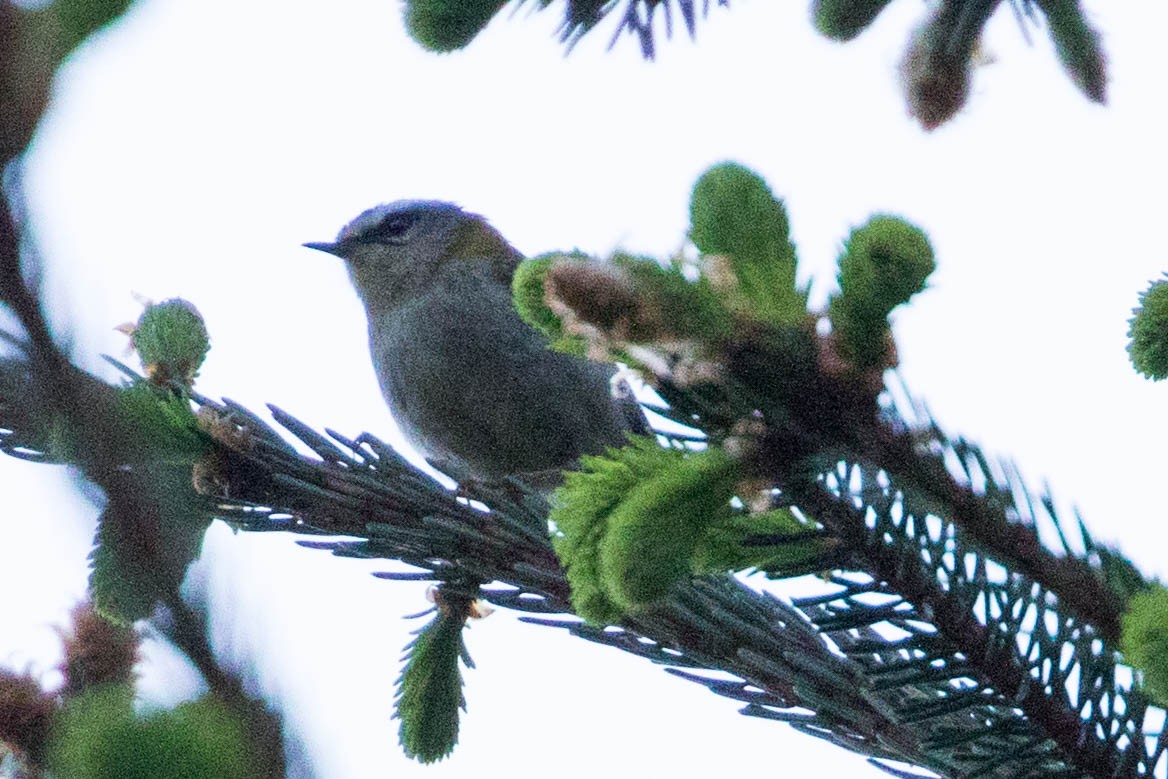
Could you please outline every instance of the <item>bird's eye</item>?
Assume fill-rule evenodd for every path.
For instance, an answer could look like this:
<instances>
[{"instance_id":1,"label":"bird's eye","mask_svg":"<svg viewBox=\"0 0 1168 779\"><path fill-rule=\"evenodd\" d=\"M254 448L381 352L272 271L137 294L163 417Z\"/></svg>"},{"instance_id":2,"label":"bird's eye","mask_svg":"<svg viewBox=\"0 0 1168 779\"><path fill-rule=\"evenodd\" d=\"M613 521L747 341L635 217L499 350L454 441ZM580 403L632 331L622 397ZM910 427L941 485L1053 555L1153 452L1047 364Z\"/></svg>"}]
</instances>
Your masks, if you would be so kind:
<instances>
[{"instance_id":1,"label":"bird's eye","mask_svg":"<svg viewBox=\"0 0 1168 779\"><path fill-rule=\"evenodd\" d=\"M397 243L402 241L405 235L416 220L415 214L406 213L396 213L388 216L380 222L372 232L371 238L380 242Z\"/></svg>"}]
</instances>

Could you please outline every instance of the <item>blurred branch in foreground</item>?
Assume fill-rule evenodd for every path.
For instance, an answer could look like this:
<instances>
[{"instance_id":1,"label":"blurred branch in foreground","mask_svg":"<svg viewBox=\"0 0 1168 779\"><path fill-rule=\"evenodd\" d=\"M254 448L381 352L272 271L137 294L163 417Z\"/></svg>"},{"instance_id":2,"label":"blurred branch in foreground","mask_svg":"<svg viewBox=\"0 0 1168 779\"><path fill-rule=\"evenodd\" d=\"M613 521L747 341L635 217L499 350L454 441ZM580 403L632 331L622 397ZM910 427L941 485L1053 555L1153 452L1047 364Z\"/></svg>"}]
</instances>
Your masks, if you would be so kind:
<instances>
[{"instance_id":1,"label":"blurred branch in foreground","mask_svg":"<svg viewBox=\"0 0 1168 779\"><path fill-rule=\"evenodd\" d=\"M127 576L151 593L146 617L160 606L169 639L196 665L210 689L210 694L169 711L135 715L132 667L138 640L109 609L103 616L79 606L72 627L65 632L65 686L49 691L28 674L0 673L0 734L13 770L22 775L112 776L283 776L284 766L280 720L245 693L238 675L219 666L209 647L203 618L179 596L179 585L209 519L201 518L193 545L175 555L173 523L188 507L170 498L174 467L126 468L125 463L150 442L117 390L75 367L55 343L32 285L38 269L30 262L33 248L21 239L19 171L22 156L45 109L55 68L91 32L116 19L129 4L124 1L65 0L33 11L0 1L0 164L4 187L0 203L0 303L14 316L21 332L0 332L8 354L0 353L0 377L5 437L11 424L36 432L21 455L40 460L37 449L54 449L104 491L106 502L99 534L117 542L99 544L98 555L117 550L116 577Z\"/></svg>"},{"instance_id":2,"label":"blurred branch in foreground","mask_svg":"<svg viewBox=\"0 0 1168 779\"><path fill-rule=\"evenodd\" d=\"M932 0L909 38L901 63L901 77L908 112L928 131L950 120L964 105L970 92L972 78L981 54L982 31L1003 0ZM617 2L594 0L533 0L517 0L510 4L514 11L527 6L539 11L555 6L564 9L559 34L569 50L611 16L617 19L610 47L625 33L638 39L644 58L654 59L659 26L670 39L678 20L693 40L699 20L709 15L711 0L624 0ZM1089 21L1078 0L1008 0L1024 35L1030 26L1045 27L1064 71L1084 96L1096 103L1106 103L1107 61L1098 32ZM406 0L404 15L407 29L418 44L431 51L448 52L466 47L509 4L507 0ZM812 0L811 16L818 33L832 40L846 43L866 31L892 0ZM729 7L729 0L717 0L718 7Z\"/></svg>"}]
</instances>

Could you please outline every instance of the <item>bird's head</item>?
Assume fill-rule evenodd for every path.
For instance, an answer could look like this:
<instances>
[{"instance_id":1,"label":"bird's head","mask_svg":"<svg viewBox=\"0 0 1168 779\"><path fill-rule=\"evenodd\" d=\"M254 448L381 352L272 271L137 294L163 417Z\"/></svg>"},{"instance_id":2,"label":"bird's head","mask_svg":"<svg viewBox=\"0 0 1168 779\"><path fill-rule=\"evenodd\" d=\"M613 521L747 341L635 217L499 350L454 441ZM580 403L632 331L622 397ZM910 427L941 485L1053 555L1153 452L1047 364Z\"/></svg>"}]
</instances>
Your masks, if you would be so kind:
<instances>
[{"instance_id":1,"label":"bird's head","mask_svg":"<svg viewBox=\"0 0 1168 779\"><path fill-rule=\"evenodd\" d=\"M465 211L452 203L428 200L401 200L367 209L341 229L335 241L306 243L305 247L327 252L345 260L356 288L367 305L393 305L424 288L448 263L471 259L489 259L501 282L509 285L514 269L523 257L483 217Z\"/></svg>"}]
</instances>

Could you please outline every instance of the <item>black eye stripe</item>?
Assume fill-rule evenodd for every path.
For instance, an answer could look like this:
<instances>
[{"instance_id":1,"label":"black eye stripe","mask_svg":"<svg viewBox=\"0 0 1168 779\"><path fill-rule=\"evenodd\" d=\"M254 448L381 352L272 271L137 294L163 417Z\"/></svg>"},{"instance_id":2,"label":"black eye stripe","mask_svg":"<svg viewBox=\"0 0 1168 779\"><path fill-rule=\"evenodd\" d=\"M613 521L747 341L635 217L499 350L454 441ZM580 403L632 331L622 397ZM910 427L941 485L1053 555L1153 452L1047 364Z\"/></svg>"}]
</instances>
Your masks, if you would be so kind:
<instances>
[{"instance_id":1,"label":"black eye stripe","mask_svg":"<svg viewBox=\"0 0 1168 779\"><path fill-rule=\"evenodd\" d=\"M370 231L370 238L379 241L395 242L400 241L416 221L416 215L409 213L395 213L387 216Z\"/></svg>"}]
</instances>

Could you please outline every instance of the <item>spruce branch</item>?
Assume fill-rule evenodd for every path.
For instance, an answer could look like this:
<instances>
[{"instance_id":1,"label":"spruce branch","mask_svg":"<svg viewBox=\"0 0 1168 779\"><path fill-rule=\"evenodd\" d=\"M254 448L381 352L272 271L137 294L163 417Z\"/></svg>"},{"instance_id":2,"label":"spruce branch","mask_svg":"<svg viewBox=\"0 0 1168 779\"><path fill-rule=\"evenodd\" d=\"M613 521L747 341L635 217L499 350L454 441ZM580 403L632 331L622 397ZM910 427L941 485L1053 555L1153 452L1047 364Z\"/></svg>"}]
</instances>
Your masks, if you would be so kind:
<instances>
[{"instance_id":1,"label":"spruce branch","mask_svg":"<svg viewBox=\"0 0 1168 779\"><path fill-rule=\"evenodd\" d=\"M834 478L783 497L844 539L852 553L850 569L833 574L824 595L786 602L725 577L704 577L676 589L669 598L608 628L538 615L528 621L566 628L577 636L645 656L720 694L746 703L744 714L779 720L882 761L910 762L949 776L1072 776L1137 775L1163 760L1164 735L1144 754L1146 700L1125 681L1113 651L1101 646L1095 626L1070 614L1051 590L983 553L954 522L931 528L909 490L899 491L881 475L839 465ZM306 541L304 545L343 554L403 560L441 581L461 574L492 582L482 596L498 605L540 615L569 613L570 589L541 526L542 499L499 486L476 485L472 497L492 508L482 512L410 467L395 451L370 436L322 435L277 408L272 412L279 425L314 450L315 459L296 454L277 430L237 405L197 397L204 414L240 428L219 453L219 504L213 513L244 530L357 535L362 541ZM987 467L993 494L1031 502L1024 486L998 468ZM965 442L950 452L966 463L989 462ZM703 675L703 669L732 673L739 683ZM391 572L386 579L419 577Z\"/></svg>"},{"instance_id":2,"label":"spruce branch","mask_svg":"<svg viewBox=\"0 0 1168 779\"><path fill-rule=\"evenodd\" d=\"M244 407L191 394L209 447L190 468L195 490L184 509L206 521L219 517L246 531L287 530L309 536L344 534L362 541L307 541L305 545L337 553L404 561L438 582L462 579L489 582L482 595L496 604L537 615L528 619L642 656L745 706L746 715L778 720L862 754L893 773L890 761L911 763L948 776L1148 776L1164 769L1168 737L1154 725L1162 716L1128 677L1116 651L1123 600L1108 577L1108 555L1083 530L1056 551L1043 546L1036 529L1041 520L1072 536L1047 499L1034 499L1021 480L960 439L951 439L907 404L879 410L866 382L833 373L815 362L819 344L786 309L747 328L717 309L718 361L694 361L695 375L720 379L660 385L675 417L702 428L715 446L747 438L734 424L757 411L770 427L742 459L775 494L776 507L800 512L844 548L817 596L783 600L724 574L693 577L606 627L572 619L572 590L547 535L547 504L517 484L469 486L453 494L412 469L391 448L371 437L322 433L273 407L278 430ZM0 295L24 328L18 356L1 362L0 450L37 460L62 459L79 466L123 514L137 518L134 536L147 551L161 546L166 487L139 453L152 434L126 424L121 391L77 369L57 345L21 269L15 187L0 202ZM237 678L215 665L200 618L174 595L182 571L172 561L159 567L153 593L171 608L173 640L193 657L218 695L250 726L255 753L276 773L282 763L270 716L242 694ZM9 164L26 145L47 95L48 75L24 91L9 52L27 50L28 16L9 2L0 2L0 113L5 118L1 162ZM1065 15L1055 43L1088 92L1101 94L1102 58L1075 2L1019 5ZM628 2L620 29L634 31L652 54L652 10L669 2ZM577 3L583 15L565 20L565 41L574 42L617 4ZM111 2L96 19L85 16L60 39L69 47L122 9ZM68 432L69 446L51 452L45 421ZM750 282L736 290L743 309L767 298ZM653 274L631 262L625 268L634 291ZM682 20L693 33L695 4L681 1ZM734 272L763 286L773 282L740 266ZM317 455L302 457L285 438L296 437ZM646 317L636 323L676 324L687 319ZM967 24L955 38L965 47L972 38ZM670 286L675 302L688 291Z\"/></svg>"},{"instance_id":3,"label":"spruce branch","mask_svg":"<svg viewBox=\"0 0 1168 779\"><path fill-rule=\"evenodd\" d=\"M925 130L933 130L953 118L967 102L985 27L1004 0L932 0L912 33L902 58L900 74L909 113ZM691 40L696 36L697 21L708 16L712 0L561 0L535 0L532 4L537 12L554 6L563 8L563 19L557 32L569 51L610 16L618 20L608 47L613 47L623 34L638 40L643 58L654 59L659 30L672 39L677 14ZM1030 26L1046 28L1058 58L1071 81L1091 101L1105 104L1108 69L1100 34L1091 23L1079 0L1008 0L1026 40ZM407 0L404 17L407 30L419 45L437 53L465 48L508 4L508 0ZM817 32L832 40L846 43L864 32L892 0L812 0L810 14ZM716 6L730 6L729 0L717 0ZM525 5L524 0L516 0L515 8ZM658 10L664 24L657 25Z\"/></svg>"},{"instance_id":4,"label":"spruce branch","mask_svg":"<svg viewBox=\"0 0 1168 779\"><path fill-rule=\"evenodd\" d=\"M217 700L243 728L249 763L269 776L282 776L284 766L280 719L262 704L246 695L238 676L215 661L202 618L182 601L178 591L190 556L174 555L166 527L174 509L172 485L152 467L142 467L139 453L148 434L132 426L118 402L119 391L73 365L53 339L38 299L25 283L21 269L19 231L8 204L20 193L12 186L0 202L0 301L12 311L25 333L26 359L10 359L0 363L5 376L0 385L16 393L0 401L0 414L15 410L16 420L0 419L0 435L8 452L10 438L22 439L19 423L37 420L68 431L68 459L105 493L107 502L102 526L116 527L133 549L148 591L168 606L173 627L172 640L196 664ZM101 706L63 730L66 741L88 726L86 722L103 717ZM36 442L51 438L43 427L16 445L19 452L35 452ZM190 725L196 734L201 725L183 720L178 714L173 726L182 732ZM40 452L42 462L51 460L47 452ZM126 468L126 462L138 462L139 468ZM218 717L210 708L205 716Z\"/></svg>"},{"instance_id":5,"label":"spruce branch","mask_svg":"<svg viewBox=\"0 0 1168 779\"><path fill-rule=\"evenodd\" d=\"M795 284L784 209L761 179L736 164L712 167L691 203L694 224L714 225L696 237L709 251L693 282L679 259L669 267L622 254L603 267L569 254L554 258L518 287L528 313L591 348L624 350L641 360L668 406L658 412L701 433L625 447L569 481L552 514L557 542L548 537L548 502L516 481L443 488L373 436L320 432L273 406L272 423L231 401L214 401L189 389L197 364L168 355L174 344L202 357L204 330L141 332L141 342L161 348L148 377L117 389L77 370L56 350L27 288L7 293L35 347L0 366L0 450L36 456L45 417L76 431L56 455L76 464L136 517L185 516L191 528L217 517L244 531L286 530L307 536L346 535L360 541L306 540L305 545L342 555L402 561L422 573L385 573L385 579L426 577L442 584L481 582L483 598L579 636L648 658L745 705L743 714L782 721L867 756L877 764L909 763L949 776L1145 776L1159 769L1168 743L1153 708L1120 661L1118 628L1126 601L1149 586L1132 567L1062 520L1049 496L1034 497L1012 468L993 463L975 445L948 436L903 392L878 395L873 382L895 358L895 347L882 351L890 311L921 290L933 260L924 235L889 216L879 221L879 239L849 241L841 262L850 275L830 316L846 312L857 351L817 332L814 314L793 315L806 298L793 289L782 308L770 308L770 288ZM403 674L403 744L422 759L438 759L456 740L460 608L435 636L442 651ZM608 469L627 469L638 486L616 491L581 538L566 514ZM818 595L784 600L725 574L748 564L777 579L818 570L824 578ZM607 611L580 608L580 561L599 548L598 580L612 601ZM793 570L743 560L771 546L789 553L791 538L821 544ZM763 216L741 223L725 243L714 215L738 198L754 204ZM161 541L156 520L130 534L149 550ZM416 692L438 683L449 705L432 710ZM170 606L181 628L186 614L162 585L149 596ZM159 307L190 324L192 308L170 300ZM1151 652L1159 654L1159 627L1139 625ZM1061 545L1051 550L1039 539L1040 527L1056 529ZM194 487L157 477L161 461ZM188 646L216 684L212 660ZM306 445L314 456L300 455L287 437ZM202 636L197 623L181 636Z\"/></svg>"}]
</instances>

